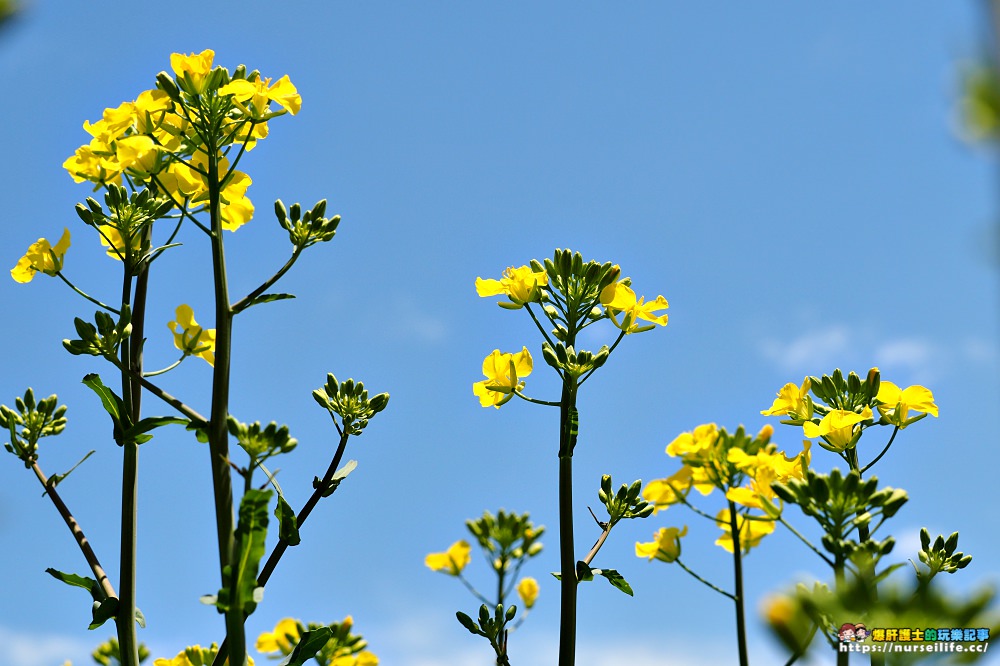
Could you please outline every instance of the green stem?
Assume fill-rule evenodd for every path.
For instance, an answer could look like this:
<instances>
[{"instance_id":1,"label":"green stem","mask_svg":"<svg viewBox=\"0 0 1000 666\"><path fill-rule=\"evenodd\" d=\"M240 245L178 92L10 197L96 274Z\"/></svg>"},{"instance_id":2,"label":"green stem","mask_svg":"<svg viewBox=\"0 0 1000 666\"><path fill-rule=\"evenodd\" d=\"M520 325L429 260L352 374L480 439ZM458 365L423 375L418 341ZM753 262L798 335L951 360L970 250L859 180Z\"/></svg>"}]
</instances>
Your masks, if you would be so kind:
<instances>
[{"instance_id":1,"label":"green stem","mask_svg":"<svg viewBox=\"0 0 1000 666\"><path fill-rule=\"evenodd\" d=\"M834 562L827 557L793 527L791 524L784 520L783 516L779 516L778 521L783 525L804 543L809 548L826 562L829 566L834 567Z\"/></svg>"},{"instance_id":2,"label":"green stem","mask_svg":"<svg viewBox=\"0 0 1000 666\"><path fill-rule=\"evenodd\" d=\"M215 304L216 342L212 389L212 402L207 432L211 461L215 506L220 573L223 587L232 587L233 561L235 548L233 508L234 500L229 455L227 420L229 399L232 323L232 311L229 300L221 211L221 187L217 147L213 139L205 142L208 159L208 180ZM231 666L244 666L246 659L246 648L243 605L234 594L233 601L225 615L226 634L229 645L230 661Z\"/></svg>"},{"instance_id":3,"label":"green stem","mask_svg":"<svg viewBox=\"0 0 1000 666\"><path fill-rule=\"evenodd\" d=\"M883 449L871 462L859 470L859 474L862 474L867 471L873 466L887 453L900 429L899 426L895 426L892 435Z\"/></svg>"},{"instance_id":4,"label":"green stem","mask_svg":"<svg viewBox=\"0 0 1000 666\"><path fill-rule=\"evenodd\" d=\"M81 290L65 277L61 271L56 273L57 278L58 277L74 291L92 303L113 314L120 315L120 311L92 297Z\"/></svg>"},{"instance_id":5,"label":"green stem","mask_svg":"<svg viewBox=\"0 0 1000 666\"><path fill-rule=\"evenodd\" d=\"M736 596L722 589L703 578L688 567L678 558L674 560L682 569L694 578L711 589L736 602Z\"/></svg>"},{"instance_id":6,"label":"green stem","mask_svg":"<svg viewBox=\"0 0 1000 666\"><path fill-rule=\"evenodd\" d=\"M576 378L568 375L564 377L560 409L559 488L559 512L560 530L561 598L559 666L573 666L575 662L576 622L576 610L578 585L574 547L572 479L572 457L577 435L571 430L571 416L576 410Z\"/></svg>"},{"instance_id":7,"label":"green stem","mask_svg":"<svg viewBox=\"0 0 1000 666\"><path fill-rule=\"evenodd\" d=\"M242 311L251 305L253 300L265 292L264 291L276 282L292 267L302 251L301 247L296 246L291 256L278 272L245 297L232 306L232 313L235 315Z\"/></svg>"},{"instance_id":8,"label":"green stem","mask_svg":"<svg viewBox=\"0 0 1000 666\"><path fill-rule=\"evenodd\" d=\"M739 652L740 666L748 666L749 661L746 640L746 627L744 603L742 559L742 546L736 506L730 499L729 503L730 527L733 545L734 579L734 594L733 598L736 608L736 617L738 648Z\"/></svg>"}]
</instances>

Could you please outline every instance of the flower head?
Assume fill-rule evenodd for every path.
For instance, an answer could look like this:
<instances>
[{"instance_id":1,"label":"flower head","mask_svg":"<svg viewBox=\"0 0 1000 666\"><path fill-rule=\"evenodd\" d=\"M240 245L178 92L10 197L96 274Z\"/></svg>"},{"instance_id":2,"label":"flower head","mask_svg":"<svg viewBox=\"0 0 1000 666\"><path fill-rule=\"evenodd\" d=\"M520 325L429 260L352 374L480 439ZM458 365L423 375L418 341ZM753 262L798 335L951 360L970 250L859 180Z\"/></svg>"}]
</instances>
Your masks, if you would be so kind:
<instances>
[{"instance_id":1,"label":"flower head","mask_svg":"<svg viewBox=\"0 0 1000 666\"><path fill-rule=\"evenodd\" d=\"M681 501L688 495L693 483L693 469L684 464L679 470L669 477L662 479L653 479L643 487L642 495L645 500L653 504L655 513Z\"/></svg>"},{"instance_id":2,"label":"flower head","mask_svg":"<svg viewBox=\"0 0 1000 666\"><path fill-rule=\"evenodd\" d=\"M279 652L283 655L289 655L300 639L300 626L297 620L290 618L284 618L278 622L273 631L261 633L258 637L256 643L257 652L270 653Z\"/></svg>"},{"instance_id":3,"label":"flower head","mask_svg":"<svg viewBox=\"0 0 1000 666\"><path fill-rule=\"evenodd\" d=\"M473 393L478 396L483 407L493 406L498 408L512 398L514 392L522 389L525 383L520 379L531 374L533 363L531 356L526 347L522 347L522 351L514 353L502 353L498 350L494 350L483 362L483 373L488 379L473 384Z\"/></svg>"},{"instance_id":4,"label":"flower head","mask_svg":"<svg viewBox=\"0 0 1000 666\"><path fill-rule=\"evenodd\" d=\"M64 257L71 243L69 230L64 228L64 233L55 247L51 246L48 240L42 238L30 245L27 251L10 272L13 279L20 283L29 283L37 272L41 271L47 275L54 276L62 269Z\"/></svg>"},{"instance_id":5,"label":"flower head","mask_svg":"<svg viewBox=\"0 0 1000 666\"><path fill-rule=\"evenodd\" d=\"M205 91L206 80L211 71L215 52L211 50L206 50L198 54L185 55L178 53L171 54L170 58L171 66L180 84L193 94L199 94Z\"/></svg>"},{"instance_id":6,"label":"flower head","mask_svg":"<svg viewBox=\"0 0 1000 666\"><path fill-rule=\"evenodd\" d=\"M615 325L627 334L649 330L655 325L666 326L668 321L668 314L656 315L655 312L669 307L666 299L661 295L654 300L647 303L642 296L637 299L635 292L629 287L620 281L610 284L601 291L600 300ZM639 320L653 322L648 325L640 326ZM616 316L620 314L624 316L620 322Z\"/></svg>"},{"instance_id":7,"label":"flower head","mask_svg":"<svg viewBox=\"0 0 1000 666\"><path fill-rule=\"evenodd\" d=\"M287 75L281 78L273 85L269 85L272 79L260 79L252 82L245 79L235 79L219 89L219 95L232 95L237 102L251 105L254 116L258 118L269 112L269 102L273 101L277 103L286 111L292 114L297 114L301 107L301 97Z\"/></svg>"},{"instance_id":8,"label":"flower head","mask_svg":"<svg viewBox=\"0 0 1000 666\"><path fill-rule=\"evenodd\" d=\"M173 332L175 346L187 355L194 355L202 358L211 365L214 366L215 341L216 333L215 329L204 329L194 320L192 308L188 305L184 304L176 308L176 320L169 322L168 327Z\"/></svg>"},{"instance_id":9,"label":"flower head","mask_svg":"<svg viewBox=\"0 0 1000 666\"><path fill-rule=\"evenodd\" d=\"M880 385L877 397L879 403L877 409L891 424L904 428L928 414L938 417L938 408L934 401L934 397L931 391L922 386L914 385L901 389L892 382L882 381ZM922 413L918 417L908 418L910 410Z\"/></svg>"},{"instance_id":10,"label":"flower head","mask_svg":"<svg viewBox=\"0 0 1000 666\"><path fill-rule=\"evenodd\" d=\"M518 582L516 590L526 609L531 609L534 605L539 593L539 586L536 580L531 577L524 577Z\"/></svg>"},{"instance_id":11,"label":"flower head","mask_svg":"<svg viewBox=\"0 0 1000 666\"><path fill-rule=\"evenodd\" d=\"M809 421L803 423L803 431L806 437L813 438L820 437L824 440L820 444L831 451L842 451L853 446L852 442L856 433L856 425L873 417L870 407L865 407L861 413L839 409L832 410L822 418L819 424Z\"/></svg>"},{"instance_id":12,"label":"flower head","mask_svg":"<svg viewBox=\"0 0 1000 666\"><path fill-rule=\"evenodd\" d=\"M452 544L445 552L428 554L425 559L425 565L434 571L439 571L454 576L458 576L471 560L471 546L463 539Z\"/></svg>"},{"instance_id":13,"label":"flower head","mask_svg":"<svg viewBox=\"0 0 1000 666\"><path fill-rule=\"evenodd\" d=\"M681 529L674 527L668 527L662 528L656 533L652 542L635 544L635 552L637 557L645 557L650 560L657 559L669 563L673 562L679 558L681 551L680 538L687 534L688 529L686 525Z\"/></svg>"},{"instance_id":14,"label":"flower head","mask_svg":"<svg viewBox=\"0 0 1000 666\"><path fill-rule=\"evenodd\" d=\"M545 271L534 272L530 266L522 266L518 268L510 267L505 270L500 280L476 278L476 289L479 297L485 297L503 294L507 295L511 302L519 307L528 302L537 302L539 294L539 288L548 284L548 277Z\"/></svg>"},{"instance_id":15,"label":"flower head","mask_svg":"<svg viewBox=\"0 0 1000 666\"><path fill-rule=\"evenodd\" d=\"M772 533L775 528L775 521L767 519L757 519L753 517L745 517L742 513L737 513L736 526L741 549L744 554L749 553L750 549L758 545L764 536ZM714 543L731 553L735 552L730 517L730 511L727 507L719 511L716 518L717 525L723 530L723 534Z\"/></svg>"},{"instance_id":16,"label":"flower head","mask_svg":"<svg viewBox=\"0 0 1000 666\"><path fill-rule=\"evenodd\" d=\"M789 383L782 387L769 410L760 411L762 415L786 415L793 419L809 420L812 416L813 408L811 400L808 395L811 387L811 379L807 376L799 388L793 383Z\"/></svg>"}]
</instances>

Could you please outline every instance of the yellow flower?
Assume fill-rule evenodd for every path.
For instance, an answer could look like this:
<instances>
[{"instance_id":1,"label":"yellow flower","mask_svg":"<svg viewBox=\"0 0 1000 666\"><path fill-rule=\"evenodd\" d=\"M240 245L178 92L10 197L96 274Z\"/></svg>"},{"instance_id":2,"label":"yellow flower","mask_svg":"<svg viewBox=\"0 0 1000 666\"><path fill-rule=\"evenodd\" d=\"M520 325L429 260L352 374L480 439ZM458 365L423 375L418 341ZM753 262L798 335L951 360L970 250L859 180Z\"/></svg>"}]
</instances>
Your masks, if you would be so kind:
<instances>
[{"instance_id":1,"label":"yellow flower","mask_svg":"<svg viewBox=\"0 0 1000 666\"><path fill-rule=\"evenodd\" d=\"M615 325L627 334L649 330L655 325L666 326L668 321L668 314L654 315L656 311L669 308L667 300L661 295L654 300L646 303L643 297L637 298L633 290L621 282L615 282L604 288L600 295L600 299L605 308ZM650 325L640 326L637 321L641 320L652 322ZM615 315L624 314L623 319L620 323Z\"/></svg>"},{"instance_id":2,"label":"yellow flower","mask_svg":"<svg viewBox=\"0 0 1000 666\"><path fill-rule=\"evenodd\" d=\"M529 609L533 607L538 596L539 592L539 586L536 580L531 577L524 577L519 582L517 586L517 592L523 603L525 608Z\"/></svg>"},{"instance_id":3,"label":"yellow flower","mask_svg":"<svg viewBox=\"0 0 1000 666\"><path fill-rule=\"evenodd\" d=\"M782 452L777 452L773 444L751 456L741 449L730 449L727 455L728 460L751 477L751 486L731 489L726 493L727 499L751 508L765 509L760 498L770 501L774 499L775 495L771 487L776 482L784 483L794 478L803 479L810 460L811 441L804 439L802 452L790 459Z\"/></svg>"},{"instance_id":4,"label":"yellow flower","mask_svg":"<svg viewBox=\"0 0 1000 666\"><path fill-rule=\"evenodd\" d=\"M819 424L808 421L803 424L803 429L805 436L811 438L822 437L825 443L820 443L825 448L835 451L842 451L852 446L851 442L854 436L856 424L872 418L872 411L867 405L860 414L855 412L837 409L831 411L823 417Z\"/></svg>"},{"instance_id":5,"label":"yellow flower","mask_svg":"<svg viewBox=\"0 0 1000 666\"><path fill-rule=\"evenodd\" d=\"M681 551L680 538L687 534L688 529L686 525L681 529L670 527L661 528L654 536L654 541L647 543L635 543L635 553L637 557L647 557L651 562L653 558L669 563L673 562L679 558Z\"/></svg>"},{"instance_id":6,"label":"yellow flower","mask_svg":"<svg viewBox=\"0 0 1000 666\"><path fill-rule=\"evenodd\" d=\"M61 270L65 254L70 246L70 232L64 228L64 233L55 247L51 246L48 240L42 238L30 245L27 251L10 272L13 279L20 283L27 283L32 280L36 272L41 271L47 275L54 276Z\"/></svg>"},{"instance_id":7,"label":"yellow flower","mask_svg":"<svg viewBox=\"0 0 1000 666\"><path fill-rule=\"evenodd\" d=\"M215 339L216 333L215 329L204 329L195 321L191 307L185 304L176 308L176 320L169 322L168 327L174 335L175 346L186 354L200 357L207 361L210 365L214 366Z\"/></svg>"},{"instance_id":8,"label":"yellow flower","mask_svg":"<svg viewBox=\"0 0 1000 666\"><path fill-rule=\"evenodd\" d=\"M202 648L198 645L188 647L172 659L158 658L153 662L153 666L211 666L218 652L218 646L214 643L208 648ZM248 666L254 666L254 659L248 656ZM228 658L224 663L228 665Z\"/></svg>"},{"instance_id":9,"label":"yellow flower","mask_svg":"<svg viewBox=\"0 0 1000 666\"><path fill-rule=\"evenodd\" d=\"M643 488L642 495L645 500L653 504L655 513L683 500L692 486L692 469L685 465L668 478L651 480Z\"/></svg>"},{"instance_id":10,"label":"yellow flower","mask_svg":"<svg viewBox=\"0 0 1000 666\"><path fill-rule=\"evenodd\" d=\"M145 175L153 172L156 165L159 151L152 138L142 135L132 135L118 140L115 144L116 158L121 169L133 169L138 172Z\"/></svg>"},{"instance_id":11,"label":"yellow flower","mask_svg":"<svg viewBox=\"0 0 1000 666\"><path fill-rule=\"evenodd\" d=\"M800 388L793 383L789 383L782 387L769 410L760 411L762 415L786 415L794 419L809 420L812 416L813 409L811 400L808 396L812 381L806 376Z\"/></svg>"},{"instance_id":12,"label":"yellow flower","mask_svg":"<svg viewBox=\"0 0 1000 666\"><path fill-rule=\"evenodd\" d=\"M484 297L506 294L510 301L520 306L528 302L534 302L538 300L539 288L548 284L548 277L545 271L534 272L529 266L522 266L518 268L510 267L505 270L500 280L476 278L476 289L479 296Z\"/></svg>"},{"instance_id":13,"label":"yellow flower","mask_svg":"<svg viewBox=\"0 0 1000 666\"><path fill-rule=\"evenodd\" d=\"M876 398L879 402L878 410L889 422L903 429L928 414L938 417L938 408L934 401L934 397L931 391L923 386L913 385L901 390L898 386L891 382L882 381ZM918 416L908 420L909 410L923 413Z\"/></svg>"},{"instance_id":14,"label":"yellow flower","mask_svg":"<svg viewBox=\"0 0 1000 666\"><path fill-rule=\"evenodd\" d=\"M748 518L737 512L737 530L742 551L745 555L754 547L758 545L764 536L772 533L776 527L773 520L761 520ZM734 553L734 547L730 519L730 513L728 508L724 508L717 514L716 523L723 530L723 534L714 542L730 553Z\"/></svg>"},{"instance_id":15,"label":"yellow flower","mask_svg":"<svg viewBox=\"0 0 1000 666\"><path fill-rule=\"evenodd\" d=\"M473 384L474 395L478 396L483 407L493 406L498 408L513 397L513 392L522 389L525 383L519 380L529 375L533 367L532 357L525 346L520 353L502 353L498 350L494 350L483 362L483 373L488 379Z\"/></svg>"},{"instance_id":16,"label":"yellow flower","mask_svg":"<svg viewBox=\"0 0 1000 666\"><path fill-rule=\"evenodd\" d=\"M255 82L251 82L244 79L235 79L219 89L219 95L233 95L234 99L243 104L250 102L255 113L255 117L260 118L269 112L269 101L275 101L286 111L293 115L297 114L301 107L301 97L287 75L281 78L273 85L269 86L271 79L259 79Z\"/></svg>"},{"instance_id":17,"label":"yellow flower","mask_svg":"<svg viewBox=\"0 0 1000 666\"><path fill-rule=\"evenodd\" d=\"M289 655L300 639L299 621L291 618L284 618L277 623L273 632L264 632L259 635L256 642L256 648L258 652L265 653L279 652L283 655Z\"/></svg>"},{"instance_id":18,"label":"yellow flower","mask_svg":"<svg viewBox=\"0 0 1000 666\"><path fill-rule=\"evenodd\" d=\"M468 565L471 560L471 546L463 539L452 544L445 552L428 554L425 559L425 565L434 571L439 571L450 575L457 576Z\"/></svg>"},{"instance_id":19,"label":"yellow flower","mask_svg":"<svg viewBox=\"0 0 1000 666\"><path fill-rule=\"evenodd\" d=\"M186 81L190 86L189 91L198 94L204 92L206 80L212 69L214 54L213 50L206 50L199 54L184 55L176 52L170 56L171 66L175 73L179 84Z\"/></svg>"},{"instance_id":20,"label":"yellow flower","mask_svg":"<svg viewBox=\"0 0 1000 666\"><path fill-rule=\"evenodd\" d=\"M712 447L718 438L718 430L716 424L710 423L697 426L692 432L685 432L674 439L666 448L666 453L673 457L679 456L683 457L693 454L697 454Z\"/></svg>"}]
</instances>

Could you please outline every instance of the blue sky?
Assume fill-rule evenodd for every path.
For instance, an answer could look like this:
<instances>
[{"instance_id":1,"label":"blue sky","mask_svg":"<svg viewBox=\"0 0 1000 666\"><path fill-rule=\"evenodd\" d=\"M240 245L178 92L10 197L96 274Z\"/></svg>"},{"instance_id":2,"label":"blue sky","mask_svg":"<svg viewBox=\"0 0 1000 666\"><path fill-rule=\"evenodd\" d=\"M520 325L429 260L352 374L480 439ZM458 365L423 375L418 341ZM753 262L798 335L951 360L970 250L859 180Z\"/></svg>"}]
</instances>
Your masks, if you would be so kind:
<instances>
[{"instance_id":1,"label":"blue sky","mask_svg":"<svg viewBox=\"0 0 1000 666\"><path fill-rule=\"evenodd\" d=\"M957 136L956 103L961 67L978 56L985 33L974 2L884 4L586 3L197 3L34 3L0 37L0 70L11 94L3 107L4 259L11 267L33 240L74 231L65 272L87 290L113 300L117 272L72 211L90 193L59 166L87 137L81 123L150 87L173 53L215 49L217 65L258 67L265 76L289 75L303 96L302 113L272 123L271 134L244 162L259 215L227 241L234 296L250 291L287 258L284 236L269 214L273 199L310 204L323 197L344 219L334 242L310 250L280 286L299 298L250 310L236 322L232 412L241 419L285 422L301 443L278 477L294 505L301 505L332 452L336 434L308 394L331 372L393 395L389 407L347 451L359 468L305 525L303 545L288 552L248 628L252 636L286 616L327 623L351 614L385 665L490 664L489 651L452 618L477 606L457 582L425 569L423 556L465 536L463 522L487 509L525 511L550 528L546 551L527 571L543 583L539 606L511 642L514 664L552 664L558 627L556 519L556 414L525 402L483 410L469 390L490 350L540 349L528 317L475 296L474 281L565 247L620 264L640 293L670 300L670 326L626 340L584 390L576 461L578 548L584 552L598 535L587 532L602 472L621 482L667 476L677 467L663 449L677 434L705 422L758 429L777 389L808 374L881 367L884 380L931 387L942 414L904 432L876 470L884 483L909 490L911 501L894 521L899 560L915 556L916 531L959 532L973 565L949 582L958 595L1000 573L1000 547L989 499L998 459L990 424L999 403L995 159ZM70 405L68 431L43 449L41 463L48 472L64 471L91 448L97 453L61 487L108 570L116 571L120 454L82 375L109 369L61 350L75 316L91 317L93 308L44 275L26 287L7 282L0 401L8 404L29 385ZM158 657L221 638L222 620L196 599L218 589L207 450L178 428L141 447L139 604L150 623L140 635ZM634 599L598 583L582 591L580 664L720 664L734 657L731 605L672 566L635 559L632 544L692 516L673 511L617 528L595 564L619 569L637 590ZM44 574L46 566L84 573L85 563L31 475L10 456L0 468L0 563L10 574L0 602L0 661L18 666L89 662L87 654L108 632L87 632L88 599ZM189 233L183 249L157 263L148 318L147 365L156 368L175 359L166 324L179 303L191 303L203 324L211 326L208 247ZM788 534L772 536L747 559L752 651L760 663L779 659L756 617L764 595L825 571ZM732 575L712 529L691 530L684 560L721 583ZM195 358L161 380L164 387L207 412L209 368ZM556 398L556 377L540 363L527 388L537 398ZM797 451L801 432L779 425L775 441ZM817 453L814 466L827 470L837 459ZM171 411L149 397L146 414ZM469 574L485 583L483 564Z\"/></svg>"}]
</instances>

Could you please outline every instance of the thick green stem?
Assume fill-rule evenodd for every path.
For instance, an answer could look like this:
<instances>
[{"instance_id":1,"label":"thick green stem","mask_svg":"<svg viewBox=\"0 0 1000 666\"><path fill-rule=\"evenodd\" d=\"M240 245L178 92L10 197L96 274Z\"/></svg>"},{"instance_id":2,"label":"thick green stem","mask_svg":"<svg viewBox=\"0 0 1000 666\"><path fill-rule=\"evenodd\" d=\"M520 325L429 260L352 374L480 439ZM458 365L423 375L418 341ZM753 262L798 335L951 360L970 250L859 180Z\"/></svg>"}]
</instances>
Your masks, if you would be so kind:
<instances>
[{"instance_id":1,"label":"thick green stem","mask_svg":"<svg viewBox=\"0 0 1000 666\"><path fill-rule=\"evenodd\" d=\"M559 485L559 499L561 587L559 666L574 666L575 660L577 593L578 585L574 547L573 520L572 463L573 450L576 440L576 377L564 376L560 412Z\"/></svg>"},{"instance_id":2,"label":"thick green stem","mask_svg":"<svg viewBox=\"0 0 1000 666\"><path fill-rule=\"evenodd\" d=\"M746 627L744 603L742 562L742 543L736 506L733 501L729 501L730 527L733 545L734 577L734 593L733 598L736 609L736 624L740 666L748 666L749 662L746 639Z\"/></svg>"},{"instance_id":3,"label":"thick green stem","mask_svg":"<svg viewBox=\"0 0 1000 666\"><path fill-rule=\"evenodd\" d=\"M215 304L216 337L211 410L209 420L208 435L214 494L220 571L223 588L234 586L232 562L235 550L232 481L229 460L229 447L227 423L229 402L232 311L229 300L223 236L220 195L221 187L217 148L212 141L205 147L208 155L208 177ZM225 621L231 666L243 666L246 661L246 651L243 608L238 596L234 594Z\"/></svg>"}]
</instances>

